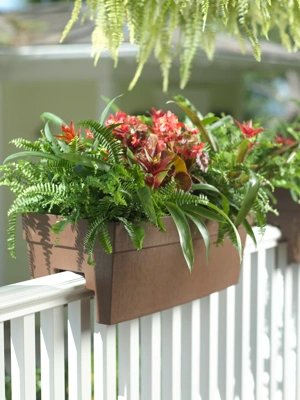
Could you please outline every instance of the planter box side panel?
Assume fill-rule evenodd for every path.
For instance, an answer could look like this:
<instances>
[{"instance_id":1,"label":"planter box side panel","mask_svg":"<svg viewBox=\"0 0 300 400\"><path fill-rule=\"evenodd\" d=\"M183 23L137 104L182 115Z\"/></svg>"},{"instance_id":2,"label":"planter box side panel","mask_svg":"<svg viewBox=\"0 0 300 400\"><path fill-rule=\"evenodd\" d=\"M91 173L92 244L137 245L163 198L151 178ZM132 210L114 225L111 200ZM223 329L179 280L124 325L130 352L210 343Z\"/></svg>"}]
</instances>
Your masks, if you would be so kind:
<instances>
[{"instance_id":1,"label":"planter box side panel","mask_svg":"<svg viewBox=\"0 0 300 400\"><path fill-rule=\"evenodd\" d=\"M213 244L211 247L209 263L206 263L205 246L202 239L194 240L195 264L191 274L188 269L179 243L172 243L167 245L144 249L135 253L127 252L115 254L114 263L112 302L112 323L135 318L163 310L200 298L221 290L238 282L240 271L240 264L237 250L233 248L229 240L225 241L224 245L217 247ZM246 233L241 229L242 240L245 244ZM216 241L217 235L210 238L212 242Z\"/></svg>"}]
</instances>

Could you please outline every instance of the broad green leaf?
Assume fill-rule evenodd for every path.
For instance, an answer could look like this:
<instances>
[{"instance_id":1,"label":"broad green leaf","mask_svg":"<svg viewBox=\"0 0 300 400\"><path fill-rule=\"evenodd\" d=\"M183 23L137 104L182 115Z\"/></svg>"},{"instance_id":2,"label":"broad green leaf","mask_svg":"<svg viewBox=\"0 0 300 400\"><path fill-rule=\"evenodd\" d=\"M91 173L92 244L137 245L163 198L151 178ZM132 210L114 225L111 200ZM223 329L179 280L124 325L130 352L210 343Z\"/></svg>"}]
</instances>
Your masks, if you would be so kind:
<instances>
[{"instance_id":1,"label":"broad green leaf","mask_svg":"<svg viewBox=\"0 0 300 400\"><path fill-rule=\"evenodd\" d=\"M55 154L60 154L60 151L51 133L49 126L49 122L48 121L45 125L44 132L47 139L49 143L50 143L53 150Z\"/></svg>"},{"instance_id":2,"label":"broad green leaf","mask_svg":"<svg viewBox=\"0 0 300 400\"><path fill-rule=\"evenodd\" d=\"M221 118L216 122L211 125L210 126L210 130L212 131L219 128L223 125L225 125L228 121L232 122L233 120L232 116L228 115L226 116Z\"/></svg>"},{"instance_id":3,"label":"broad green leaf","mask_svg":"<svg viewBox=\"0 0 300 400\"><path fill-rule=\"evenodd\" d=\"M210 245L210 236L207 228L204 222L195 214L191 212L184 211L187 216L194 222L198 229L203 239L206 249L206 261L207 263L209 259Z\"/></svg>"},{"instance_id":4,"label":"broad green leaf","mask_svg":"<svg viewBox=\"0 0 300 400\"><path fill-rule=\"evenodd\" d=\"M198 116L189 108L187 106L180 102L169 101L168 103L174 103L178 105L184 111L195 126L199 129L203 142L208 143L213 151L217 151L216 139L211 137L211 134L205 128L205 127Z\"/></svg>"},{"instance_id":5,"label":"broad green leaf","mask_svg":"<svg viewBox=\"0 0 300 400\"><path fill-rule=\"evenodd\" d=\"M213 209L225 218L226 220L231 226L233 230L236 237L238 249L239 256L240 258L240 262L242 259L242 245L241 241L240 236L237 229L235 225L231 220L223 211L213 204L211 203L207 203L206 206L211 208Z\"/></svg>"},{"instance_id":6,"label":"broad green leaf","mask_svg":"<svg viewBox=\"0 0 300 400\"><path fill-rule=\"evenodd\" d=\"M197 109L190 101L190 100L185 97L184 96L179 94L174 94L176 95L172 95L173 99L177 102L179 102L186 106L197 115L200 120L203 120L203 116Z\"/></svg>"},{"instance_id":7,"label":"broad green leaf","mask_svg":"<svg viewBox=\"0 0 300 400\"><path fill-rule=\"evenodd\" d=\"M152 223L157 226L158 222L157 221L157 217L154 206L151 194L151 189L147 186L143 186L145 187L139 188L137 189L137 193L145 211L149 218Z\"/></svg>"},{"instance_id":8,"label":"broad green leaf","mask_svg":"<svg viewBox=\"0 0 300 400\"><path fill-rule=\"evenodd\" d=\"M69 161L75 164L79 164L88 167L94 168L94 164L96 164L98 168L99 169L107 172L110 168L109 164L103 161L95 159L91 157L83 155L72 153L63 153L58 156L58 157Z\"/></svg>"},{"instance_id":9,"label":"broad green leaf","mask_svg":"<svg viewBox=\"0 0 300 400\"><path fill-rule=\"evenodd\" d=\"M229 203L225 195L222 194L217 188L212 185L208 184L202 184L198 183L200 184L193 184L191 189L194 190L203 190L212 191L219 194L220 195L222 199L224 212L228 215L229 211Z\"/></svg>"},{"instance_id":10,"label":"broad green leaf","mask_svg":"<svg viewBox=\"0 0 300 400\"><path fill-rule=\"evenodd\" d=\"M185 213L187 211L198 215L199 216L206 218L210 220L218 222L223 223L225 222L223 217L219 216L218 214L213 211L207 209L201 206L197 205L185 205L181 207Z\"/></svg>"},{"instance_id":11,"label":"broad green leaf","mask_svg":"<svg viewBox=\"0 0 300 400\"><path fill-rule=\"evenodd\" d=\"M261 183L260 179L251 171L250 170L250 175L249 177L247 189L245 197L241 205L241 207L236 217L234 225L237 227L243 222L248 215L249 212L257 196Z\"/></svg>"},{"instance_id":12,"label":"broad green leaf","mask_svg":"<svg viewBox=\"0 0 300 400\"><path fill-rule=\"evenodd\" d=\"M109 111L109 110L117 98L121 97L123 95L118 95L120 96L117 96L109 102L103 111L100 117L98 122L102 125L104 124L106 118Z\"/></svg>"},{"instance_id":13,"label":"broad green leaf","mask_svg":"<svg viewBox=\"0 0 300 400\"><path fill-rule=\"evenodd\" d=\"M210 117L208 117L201 120L201 121L204 126L209 125L217 121L219 121L219 118L214 116Z\"/></svg>"},{"instance_id":14,"label":"broad green leaf","mask_svg":"<svg viewBox=\"0 0 300 400\"><path fill-rule=\"evenodd\" d=\"M245 139L241 142L241 143L238 148L236 159L236 163L242 164L243 163L245 159L249 148L250 142L249 140Z\"/></svg>"},{"instance_id":15,"label":"broad green leaf","mask_svg":"<svg viewBox=\"0 0 300 400\"><path fill-rule=\"evenodd\" d=\"M255 245L256 247L257 245L257 243L256 238L253 231L251 226L247 220L246 217L242 223L244 227L246 232L251 238L253 241Z\"/></svg>"},{"instance_id":16,"label":"broad green leaf","mask_svg":"<svg viewBox=\"0 0 300 400\"><path fill-rule=\"evenodd\" d=\"M71 151L71 149L69 145L62 140L58 140L60 139L57 140L59 145L61 149L64 153L70 153Z\"/></svg>"},{"instance_id":17,"label":"broad green leaf","mask_svg":"<svg viewBox=\"0 0 300 400\"><path fill-rule=\"evenodd\" d=\"M58 126L65 125L67 124L59 117L51 113L47 112L44 112L40 117L44 122L47 119L51 122Z\"/></svg>"},{"instance_id":18,"label":"broad green leaf","mask_svg":"<svg viewBox=\"0 0 300 400\"><path fill-rule=\"evenodd\" d=\"M118 106L115 104L111 104L111 108L115 113L119 111L120 110ZM100 97L107 103L105 104L109 104L111 101L108 97L102 96Z\"/></svg>"},{"instance_id":19,"label":"broad green leaf","mask_svg":"<svg viewBox=\"0 0 300 400\"><path fill-rule=\"evenodd\" d=\"M56 161L60 160L59 159L59 157L55 155L50 154L37 151L27 151L23 152L15 153L9 156L4 160L3 164L5 164L9 161L16 158L25 157L36 157L50 159Z\"/></svg>"},{"instance_id":20,"label":"broad green leaf","mask_svg":"<svg viewBox=\"0 0 300 400\"><path fill-rule=\"evenodd\" d=\"M91 175L91 170L88 168L82 165L78 164L74 166L73 170L79 175L84 176L82 177L86 177L90 175Z\"/></svg>"},{"instance_id":21,"label":"broad green leaf","mask_svg":"<svg viewBox=\"0 0 300 400\"><path fill-rule=\"evenodd\" d=\"M189 225L183 212L178 206L170 202L166 202L166 206L170 213L174 221L178 231L179 235L180 242L183 254L187 263L189 270L192 271L194 263L194 254L193 247L192 238Z\"/></svg>"}]
</instances>

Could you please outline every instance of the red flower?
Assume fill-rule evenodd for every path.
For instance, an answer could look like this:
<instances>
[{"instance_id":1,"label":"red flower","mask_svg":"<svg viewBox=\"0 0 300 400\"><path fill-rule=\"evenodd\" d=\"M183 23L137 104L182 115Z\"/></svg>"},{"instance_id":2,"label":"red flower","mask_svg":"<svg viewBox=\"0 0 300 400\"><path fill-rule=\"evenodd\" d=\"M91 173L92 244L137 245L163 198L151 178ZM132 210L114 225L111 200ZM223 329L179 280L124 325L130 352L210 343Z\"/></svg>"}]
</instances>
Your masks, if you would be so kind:
<instances>
[{"instance_id":1,"label":"red flower","mask_svg":"<svg viewBox=\"0 0 300 400\"><path fill-rule=\"evenodd\" d=\"M203 144L202 142L198 144L193 146L190 153L190 157L192 158L196 158L198 156L196 155L201 155L202 153L203 148L205 147L204 142Z\"/></svg>"},{"instance_id":2,"label":"red flower","mask_svg":"<svg viewBox=\"0 0 300 400\"><path fill-rule=\"evenodd\" d=\"M64 134L65 135L59 135L55 136L55 137L64 141L67 143L70 143L76 136L79 137L80 135L80 128L75 134L75 128L73 120L72 122L71 120L70 127L67 125L61 125L61 129Z\"/></svg>"},{"instance_id":3,"label":"red flower","mask_svg":"<svg viewBox=\"0 0 300 400\"><path fill-rule=\"evenodd\" d=\"M165 112L164 111L160 109L161 110L157 110L154 108L152 108L152 115L151 115L153 122L154 123L160 118L164 116Z\"/></svg>"},{"instance_id":4,"label":"red flower","mask_svg":"<svg viewBox=\"0 0 300 400\"><path fill-rule=\"evenodd\" d=\"M235 120L236 123L239 127L243 134L246 138L250 138L255 136L266 129L262 128L253 129L252 121L251 119L247 125L246 122L243 122L243 124L241 124L237 121Z\"/></svg>"},{"instance_id":5,"label":"red flower","mask_svg":"<svg viewBox=\"0 0 300 400\"><path fill-rule=\"evenodd\" d=\"M132 134L131 137L131 144L133 147L137 147L139 145L140 139L139 140L136 134Z\"/></svg>"},{"instance_id":6,"label":"red flower","mask_svg":"<svg viewBox=\"0 0 300 400\"><path fill-rule=\"evenodd\" d=\"M152 113L153 124L155 129L161 134L168 134L168 135L176 133L179 134L181 133L181 130L184 126L184 124L178 121L178 117L170 111L165 112L167 113L162 113L162 111L161 110L157 111L154 109L152 109L153 115Z\"/></svg>"},{"instance_id":7,"label":"red flower","mask_svg":"<svg viewBox=\"0 0 300 400\"><path fill-rule=\"evenodd\" d=\"M295 140L290 139L286 139L281 136L277 136L276 139L276 143L278 144L287 145L291 145L295 143Z\"/></svg>"},{"instance_id":8,"label":"red flower","mask_svg":"<svg viewBox=\"0 0 300 400\"><path fill-rule=\"evenodd\" d=\"M91 129L86 128L85 130L87 134L86 137L88 139L92 139L93 140L94 139L94 135L93 134L90 130Z\"/></svg>"}]
</instances>

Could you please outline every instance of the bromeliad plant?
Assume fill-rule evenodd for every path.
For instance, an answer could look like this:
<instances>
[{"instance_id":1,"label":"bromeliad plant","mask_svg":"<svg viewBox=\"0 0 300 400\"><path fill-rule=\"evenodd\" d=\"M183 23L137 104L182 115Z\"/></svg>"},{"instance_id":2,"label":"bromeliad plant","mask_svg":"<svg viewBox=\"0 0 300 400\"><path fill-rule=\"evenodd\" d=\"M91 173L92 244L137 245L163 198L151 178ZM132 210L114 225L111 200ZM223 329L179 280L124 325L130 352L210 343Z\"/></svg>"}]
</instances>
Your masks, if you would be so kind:
<instances>
[{"instance_id":1,"label":"bromeliad plant","mask_svg":"<svg viewBox=\"0 0 300 400\"><path fill-rule=\"evenodd\" d=\"M247 217L254 219L263 229L266 213L273 210L269 203L274 185L280 186L280 179L300 173L298 146L299 140L288 142L282 136L273 143L263 128L253 127L252 122L242 125L228 116L219 119L212 115L203 118L193 105L180 96L175 96L175 102L185 111L188 121L180 122L172 112L152 109L150 116L130 116L119 110L107 118L112 102L108 104L99 121L79 121L77 131L73 122L69 126L58 117L46 112L42 115L45 125L41 138L34 142L23 139L16 139L11 142L26 151L13 154L6 159L0 169L2 173L0 184L8 186L17 196L9 211L9 249L15 257L15 229L16 219L19 214L30 212L59 215L63 218L53 226L53 231L59 235L68 223L75 224L81 219L88 220L88 229L84 242L91 264L95 241L99 241L104 251L109 253L113 251L107 226L110 221L123 223L136 248L141 250L145 233L143 223L149 222L165 232L163 216L171 216L177 228L183 253L188 266L192 270L194 261L191 222L203 237L209 256L210 238L205 222L210 219L219 223L218 244L228 235L241 255L242 251L240 238L237 229L242 224L250 236L256 241ZM60 127L61 133L53 134L50 130L50 124ZM81 128L85 129L85 136L81 132Z\"/></svg>"}]
</instances>

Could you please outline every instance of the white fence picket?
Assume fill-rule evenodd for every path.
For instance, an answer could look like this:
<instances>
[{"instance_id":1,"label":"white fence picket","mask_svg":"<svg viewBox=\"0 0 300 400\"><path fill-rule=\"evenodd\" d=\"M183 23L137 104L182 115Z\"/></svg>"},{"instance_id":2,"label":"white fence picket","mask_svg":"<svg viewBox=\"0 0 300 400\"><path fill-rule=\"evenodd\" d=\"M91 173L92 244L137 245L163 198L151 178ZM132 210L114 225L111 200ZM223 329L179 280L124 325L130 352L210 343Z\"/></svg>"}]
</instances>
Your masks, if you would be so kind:
<instances>
[{"instance_id":1,"label":"white fence picket","mask_svg":"<svg viewBox=\"0 0 300 400\"><path fill-rule=\"evenodd\" d=\"M255 381L255 398L261 399L266 397L263 391L264 365L264 333L265 303L267 294L265 285L266 281L266 249L261 249L255 255L255 261L252 265L252 271L254 275L254 286L251 293L252 297L251 302L255 304L254 312L255 314L255 325L251 331L251 335L255 338L255 349L252 349L252 360L254 360L254 367L255 373L254 377Z\"/></svg>"},{"instance_id":2,"label":"white fence picket","mask_svg":"<svg viewBox=\"0 0 300 400\"><path fill-rule=\"evenodd\" d=\"M141 396L142 400L168 400L161 397L161 313L156 313L149 316L142 317L140 321L141 325Z\"/></svg>"},{"instance_id":3,"label":"white fence picket","mask_svg":"<svg viewBox=\"0 0 300 400\"><path fill-rule=\"evenodd\" d=\"M2 322L0 322L0 399L5 399L5 356L4 352L5 348L4 349L5 344L4 339L4 323Z\"/></svg>"},{"instance_id":4,"label":"white fence picket","mask_svg":"<svg viewBox=\"0 0 300 400\"><path fill-rule=\"evenodd\" d=\"M227 289L219 293L219 330L218 328L219 336L219 345L218 372L219 392L222 400L230 400L234 399L234 364L235 342L235 333L234 329L235 319L235 287L232 286Z\"/></svg>"},{"instance_id":5,"label":"white fence picket","mask_svg":"<svg viewBox=\"0 0 300 400\"><path fill-rule=\"evenodd\" d=\"M240 378L241 392L241 399L251 399L250 394L252 389L250 379L249 362L250 364L250 300L251 278L251 253L244 252L244 257L241 277L240 280L240 286L241 292L239 292L241 296L240 298L237 298L237 302L241 304L241 313L239 317L240 318L239 322L237 321L240 325L235 335L240 335L241 345L241 349L240 353L238 348L236 350L240 357L240 366L241 374Z\"/></svg>"},{"instance_id":6,"label":"white fence picket","mask_svg":"<svg viewBox=\"0 0 300 400\"><path fill-rule=\"evenodd\" d=\"M90 324L90 298L73 302L68 305L68 356L69 384L69 398L73 400L91 400L91 347Z\"/></svg>"},{"instance_id":7,"label":"white fence picket","mask_svg":"<svg viewBox=\"0 0 300 400\"><path fill-rule=\"evenodd\" d=\"M296 346L297 344L296 352L296 400L300 400L300 265L295 263L294 268L296 284L295 286L296 288L296 303L295 307L296 321Z\"/></svg>"},{"instance_id":8,"label":"white fence picket","mask_svg":"<svg viewBox=\"0 0 300 400\"><path fill-rule=\"evenodd\" d=\"M140 379L139 378L139 320L135 319L135 320L124 322L118 325L118 363L119 367L118 378L118 400L139 400L139 395L140 391L139 384Z\"/></svg>"},{"instance_id":9,"label":"white fence picket","mask_svg":"<svg viewBox=\"0 0 300 400\"><path fill-rule=\"evenodd\" d=\"M218 293L214 293L213 295L201 299L200 304L201 310L200 335L201 339L200 348L200 355L201 359L200 364L200 393L202 399L213 400L218 398L218 368L217 364L218 352Z\"/></svg>"},{"instance_id":10,"label":"white fence picket","mask_svg":"<svg viewBox=\"0 0 300 400\"><path fill-rule=\"evenodd\" d=\"M176 307L162 312L162 400L181 400L181 307Z\"/></svg>"},{"instance_id":11,"label":"white fence picket","mask_svg":"<svg viewBox=\"0 0 300 400\"><path fill-rule=\"evenodd\" d=\"M65 399L65 371L64 340L64 310L63 305L52 309L46 310L41 312L40 330L41 362L41 382L42 400L54 400L58 399L63 400Z\"/></svg>"},{"instance_id":12,"label":"white fence picket","mask_svg":"<svg viewBox=\"0 0 300 400\"><path fill-rule=\"evenodd\" d=\"M268 323L269 329L270 353L269 381L269 399L274 400L277 392L278 387L277 383L278 369L278 351L279 345L278 330L280 318L280 305L278 301L280 298L280 271L277 267L276 262L277 262L275 249L274 247L270 253L269 251L268 257L268 261L267 265L270 285L270 315Z\"/></svg>"},{"instance_id":13,"label":"white fence picket","mask_svg":"<svg viewBox=\"0 0 300 400\"><path fill-rule=\"evenodd\" d=\"M281 261L279 261L282 269L283 269L284 283L284 320L283 329L284 327L283 336L283 400L289 400L295 398L292 393L293 389L292 385L293 379L292 374L293 366L291 362L291 346L292 324L292 295L293 291L292 274L292 268L286 265L284 256L285 252L283 254L279 254L279 257L283 256ZM282 247L284 249L285 243Z\"/></svg>"},{"instance_id":14,"label":"white fence picket","mask_svg":"<svg viewBox=\"0 0 300 400\"><path fill-rule=\"evenodd\" d=\"M94 331L94 400L116 400L117 395L116 380L116 325L108 326L99 324L95 322Z\"/></svg>"},{"instance_id":15,"label":"white fence picket","mask_svg":"<svg viewBox=\"0 0 300 400\"><path fill-rule=\"evenodd\" d=\"M218 309L219 293L214 293L209 296L209 400L214 400L218 398L218 336Z\"/></svg>"},{"instance_id":16,"label":"white fence picket","mask_svg":"<svg viewBox=\"0 0 300 400\"><path fill-rule=\"evenodd\" d=\"M11 321L11 365L12 387L12 396L13 400L32 400L36 399L36 383L35 342L35 315L31 314L26 316L17 318Z\"/></svg>"},{"instance_id":17,"label":"white fence picket","mask_svg":"<svg viewBox=\"0 0 300 400\"><path fill-rule=\"evenodd\" d=\"M181 391L182 399L191 399L200 400L200 300L196 300L182 306L182 324L181 347L181 365L184 366L181 370Z\"/></svg>"}]
</instances>

